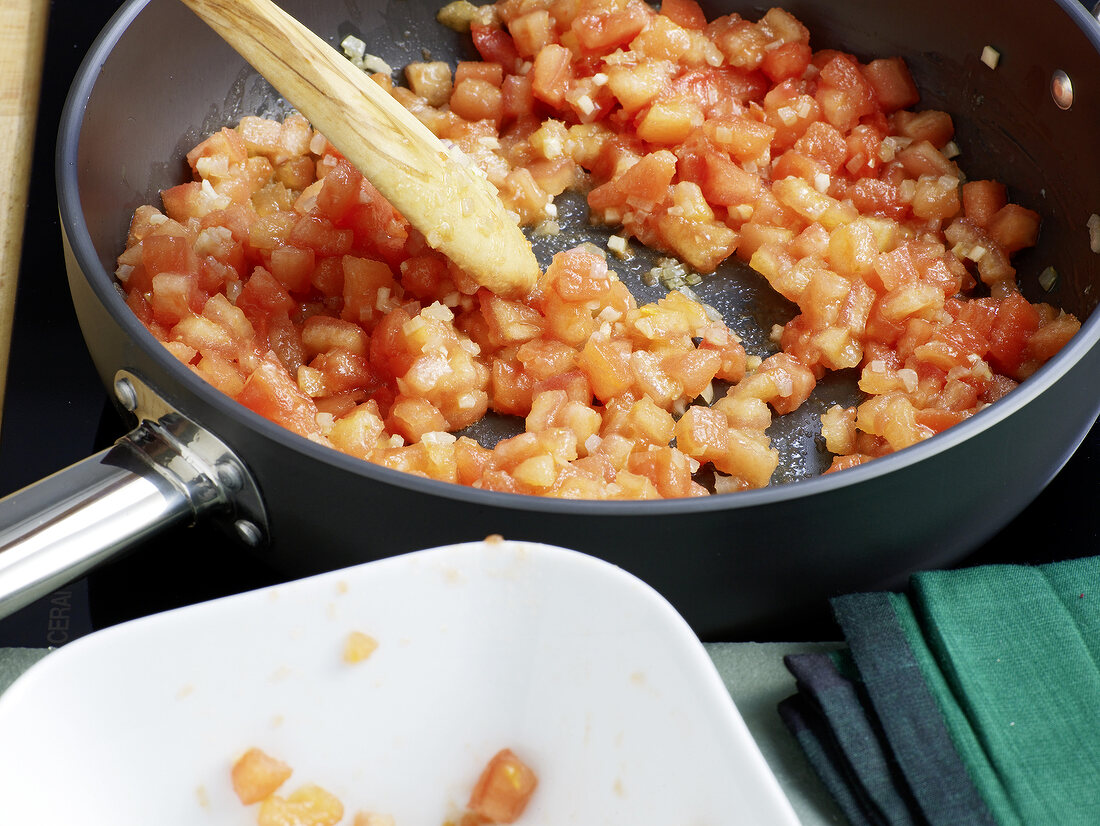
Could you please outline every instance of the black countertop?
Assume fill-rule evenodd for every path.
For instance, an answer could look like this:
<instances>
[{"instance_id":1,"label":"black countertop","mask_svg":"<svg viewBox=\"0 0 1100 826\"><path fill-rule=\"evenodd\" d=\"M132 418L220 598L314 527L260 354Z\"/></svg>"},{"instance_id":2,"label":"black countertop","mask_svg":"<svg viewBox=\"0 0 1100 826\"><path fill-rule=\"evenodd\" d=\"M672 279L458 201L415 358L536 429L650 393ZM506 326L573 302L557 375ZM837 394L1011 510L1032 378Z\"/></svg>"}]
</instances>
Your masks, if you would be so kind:
<instances>
[{"instance_id":1,"label":"black countertop","mask_svg":"<svg viewBox=\"0 0 1100 826\"><path fill-rule=\"evenodd\" d=\"M124 431L92 366L75 319L66 284L53 171L55 138L61 110L72 77L90 44L119 4L118 0L54 0L51 11L11 356L0 438L0 495L5 495L107 446ZM78 582L0 622L0 645L57 645L93 629L162 610L277 582L281 577L214 530L200 526L169 531ZM1096 511L1100 457L1100 426L1094 426L1082 446L1048 487L1014 522L961 563L967 565L989 562L1046 562L1100 551L1100 523ZM753 631L753 639L827 640L837 638L825 605L819 613Z\"/></svg>"}]
</instances>

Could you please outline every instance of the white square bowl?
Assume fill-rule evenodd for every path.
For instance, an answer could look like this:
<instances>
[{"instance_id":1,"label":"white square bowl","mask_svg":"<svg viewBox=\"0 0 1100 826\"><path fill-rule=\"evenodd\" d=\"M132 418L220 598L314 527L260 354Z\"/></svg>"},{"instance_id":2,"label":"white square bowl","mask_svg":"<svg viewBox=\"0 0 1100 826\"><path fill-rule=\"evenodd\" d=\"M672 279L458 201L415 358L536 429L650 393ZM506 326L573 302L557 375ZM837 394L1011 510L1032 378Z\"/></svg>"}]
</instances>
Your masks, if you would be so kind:
<instances>
[{"instance_id":1,"label":"white square bowl","mask_svg":"<svg viewBox=\"0 0 1100 826\"><path fill-rule=\"evenodd\" d=\"M361 810L392 814L398 826L438 826L461 811L482 768L496 751L508 746L535 770L540 784L518 826L797 824L797 819L752 739L705 650L686 622L653 589L615 566L576 552L532 543L489 541L426 550L155 615L84 637L47 656L0 697L0 823L190 826L256 823L255 807L243 807L230 786L230 765L244 750L255 745L292 765L294 773L278 794L314 782L341 798L349 814ZM366 661L350 665L341 655L352 630L370 634L380 645Z\"/></svg>"}]
</instances>

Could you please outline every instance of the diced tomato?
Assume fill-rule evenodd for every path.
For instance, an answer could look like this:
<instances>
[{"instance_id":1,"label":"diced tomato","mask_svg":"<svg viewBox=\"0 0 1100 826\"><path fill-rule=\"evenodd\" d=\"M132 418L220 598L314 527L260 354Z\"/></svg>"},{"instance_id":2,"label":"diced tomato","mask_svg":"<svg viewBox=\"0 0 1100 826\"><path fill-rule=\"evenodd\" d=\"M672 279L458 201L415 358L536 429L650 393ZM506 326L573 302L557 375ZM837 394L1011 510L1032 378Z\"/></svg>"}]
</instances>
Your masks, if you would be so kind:
<instances>
[{"instance_id":1,"label":"diced tomato","mask_svg":"<svg viewBox=\"0 0 1100 826\"><path fill-rule=\"evenodd\" d=\"M733 114L727 110L726 103L731 100L741 104L762 100L768 89L768 82L762 72L743 69L731 65L701 70L691 70L683 73L675 79L669 91L669 95L686 95L709 116L725 117Z\"/></svg>"},{"instance_id":2,"label":"diced tomato","mask_svg":"<svg viewBox=\"0 0 1100 826\"><path fill-rule=\"evenodd\" d=\"M627 207L650 210L668 197L668 190L676 171L677 157L665 149L647 155L632 166L618 178L593 189L588 196L589 206L595 210L605 210L612 207Z\"/></svg>"},{"instance_id":3,"label":"diced tomato","mask_svg":"<svg viewBox=\"0 0 1100 826\"><path fill-rule=\"evenodd\" d=\"M729 160L721 154L713 153L705 156L703 174L699 183L708 202L718 205L727 206L753 203L762 186L758 177L747 172L741 167Z\"/></svg>"},{"instance_id":4,"label":"diced tomato","mask_svg":"<svg viewBox=\"0 0 1100 826\"><path fill-rule=\"evenodd\" d=\"M537 9L512 19L508 24L508 29L513 39L516 50L522 57L529 58L534 56L543 47L556 41L557 35L554 19L546 9Z\"/></svg>"},{"instance_id":5,"label":"diced tomato","mask_svg":"<svg viewBox=\"0 0 1100 826\"><path fill-rule=\"evenodd\" d=\"M1009 376L1014 376L1024 360L1028 340L1039 328L1040 321L1039 314L1031 304L1019 293L1013 292L1000 301L990 334L989 360L995 368Z\"/></svg>"},{"instance_id":6,"label":"diced tomato","mask_svg":"<svg viewBox=\"0 0 1100 826\"><path fill-rule=\"evenodd\" d=\"M503 115L503 96L499 87L483 79L472 77L457 82L453 88L450 100L451 110L460 117L473 121L488 120L499 124Z\"/></svg>"},{"instance_id":7,"label":"diced tomato","mask_svg":"<svg viewBox=\"0 0 1100 826\"><path fill-rule=\"evenodd\" d=\"M501 87L501 122L504 127L514 121L530 116L533 112L535 100L531 78L527 75L508 75L504 80Z\"/></svg>"},{"instance_id":8,"label":"diced tomato","mask_svg":"<svg viewBox=\"0 0 1100 826\"><path fill-rule=\"evenodd\" d=\"M476 23L471 23L470 30L474 45L484 61L491 63L495 63L508 68L509 72L513 71L520 60L520 56L511 36L505 31L498 27L484 25Z\"/></svg>"},{"instance_id":9,"label":"diced tomato","mask_svg":"<svg viewBox=\"0 0 1100 826\"><path fill-rule=\"evenodd\" d=\"M522 364L515 360L494 359L492 366L491 381L491 405L495 411L507 415L526 416L530 413L534 381L524 370Z\"/></svg>"},{"instance_id":10,"label":"diced tomato","mask_svg":"<svg viewBox=\"0 0 1100 826\"><path fill-rule=\"evenodd\" d=\"M1038 238L1040 223L1040 215L1034 211L1012 203L1005 205L990 217L986 229L992 239L1009 255L1022 249L1034 246Z\"/></svg>"},{"instance_id":11,"label":"diced tomato","mask_svg":"<svg viewBox=\"0 0 1100 826\"><path fill-rule=\"evenodd\" d=\"M568 301L582 302L602 298L609 290L612 283L605 259L597 253L581 248L556 254L546 273L546 280L561 297Z\"/></svg>"},{"instance_id":12,"label":"diced tomato","mask_svg":"<svg viewBox=\"0 0 1100 826\"><path fill-rule=\"evenodd\" d=\"M385 302L380 296L381 291L388 291L388 295L396 298L401 295L401 289L387 264L381 261L366 259L349 255L342 258L343 280L343 308L340 315L345 319L369 326L384 313Z\"/></svg>"},{"instance_id":13,"label":"diced tomato","mask_svg":"<svg viewBox=\"0 0 1100 826\"><path fill-rule=\"evenodd\" d=\"M620 342L597 338L589 338L584 345L579 358L579 363L591 382L592 390L596 397L604 402L622 394L632 386L634 378L629 359L631 346L626 342Z\"/></svg>"},{"instance_id":14,"label":"diced tomato","mask_svg":"<svg viewBox=\"0 0 1100 826\"><path fill-rule=\"evenodd\" d=\"M920 95L903 58L895 57L873 60L863 67L863 72L871 86L880 109L887 114L910 107L919 102Z\"/></svg>"},{"instance_id":15,"label":"diced tomato","mask_svg":"<svg viewBox=\"0 0 1100 826\"><path fill-rule=\"evenodd\" d=\"M847 55L836 54L821 67L816 98L822 109L823 118L842 131L847 131L854 127L861 118L872 113L876 105L872 88L854 59Z\"/></svg>"},{"instance_id":16,"label":"diced tomato","mask_svg":"<svg viewBox=\"0 0 1100 826\"><path fill-rule=\"evenodd\" d=\"M979 227L985 228L995 213L1007 204L1006 187L999 182L988 180L977 180L964 183L962 190L962 200L965 217Z\"/></svg>"},{"instance_id":17,"label":"diced tomato","mask_svg":"<svg viewBox=\"0 0 1100 826\"><path fill-rule=\"evenodd\" d=\"M459 61L456 67L453 78L453 84L457 85L465 80L472 79L481 80L498 88L502 86L504 75L503 67L500 63L479 61Z\"/></svg>"},{"instance_id":18,"label":"diced tomato","mask_svg":"<svg viewBox=\"0 0 1100 826\"><path fill-rule=\"evenodd\" d=\"M196 173L200 160L210 158L222 158L227 166L244 163L248 158L247 146L239 132L235 129L223 128L202 142L187 154L187 162Z\"/></svg>"},{"instance_id":19,"label":"diced tomato","mask_svg":"<svg viewBox=\"0 0 1100 826\"><path fill-rule=\"evenodd\" d=\"M329 256L343 255L350 251L354 237L352 230L334 226L332 221L320 216L306 215L299 218L294 224L286 240L295 246L312 249L320 255Z\"/></svg>"},{"instance_id":20,"label":"diced tomato","mask_svg":"<svg viewBox=\"0 0 1100 826\"><path fill-rule=\"evenodd\" d=\"M689 464L683 453L665 446L659 446L654 449L631 454L627 466L630 472L644 476L652 482L661 496L666 498L691 496L693 484Z\"/></svg>"},{"instance_id":21,"label":"diced tomato","mask_svg":"<svg viewBox=\"0 0 1100 826\"><path fill-rule=\"evenodd\" d=\"M773 82L779 82L789 79L802 77L810 64L812 56L812 52L808 44L797 42L789 42L767 51L760 65L761 71Z\"/></svg>"},{"instance_id":22,"label":"diced tomato","mask_svg":"<svg viewBox=\"0 0 1100 826\"><path fill-rule=\"evenodd\" d=\"M892 120L898 134L916 141L926 141L941 150L954 136L954 127L952 118L948 113L936 110L926 110L919 112L912 112L905 110L894 113Z\"/></svg>"},{"instance_id":23,"label":"diced tomato","mask_svg":"<svg viewBox=\"0 0 1100 826\"><path fill-rule=\"evenodd\" d=\"M583 12L572 21L570 28L584 48L592 52L605 53L628 43L644 29L651 13L641 0L627 0L622 8L597 8L587 13Z\"/></svg>"},{"instance_id":24,"label":"diced tomato","mask_svg":"<svg viewBox=\"0 0 1100 826\"><path fill-rule=\"evenodd\" d=\"M707 23L705 14L696 0L662 0L660 7L660 13L684 28L702 31Z\"/></svg>"},{"instance_id":25,"label":"diced tomato","mask_svg":"<svg viewBox=\"0 0 1100 826\"><path fill-rule=\"evenodd\" d=\"M277 248L271 252L269 268L273 276L291 293L303 293L311 286L311 279L315 266L315 255L313 251L308 249L302 249L288 245L284 245Z\"/></svg>"},{"instance_id":26,"label":"diced tomato","mask_svg":"<svg viewBox=\"0 0 1100 826\"><path fill-rule=\"evenodd\" d=\"M257 267L244 285L236 304L255 324L257 319L270 317L288 313L295 307L295 302L284 287L265 268Z\"/></svg>"},{"instance_id":27,"label":"diced tomato","mask_svg":"<svg viewBox=\"0 0 1100 826\"><path fill-rule=\"evenodd\" d=\"M347 161L341 160L325 178L317 197L315 208L318 214L334 222L339 222L354 207L359 203L361 174Z\"/></svg>"},{"instance_id":28,"label":"diced tomato","mask_svg":"<svg viewBox=\"0 0 1100 826\"><path fill-rule=\"evenodd\" d=\"M572 79L571 54L568 49L558 44L549 44L540 50L534 61L530 74L533 97L555 106L560 106L564 100L569 84Z\"/></svg>"},{"instance_id":29,"label":"diced tomato","mask_svg":"<svg viewBox=\"0 0 1100 826\"><path fill-rule=\"evenodd\" d=\"M310 398L301 392L287 374L272 362L266 360L248 376L241 391L237 396L237 401L262 416L300 435L307 436L318 434L319 430L316 420L316 407Z\"/></svg>"}]
</instances>

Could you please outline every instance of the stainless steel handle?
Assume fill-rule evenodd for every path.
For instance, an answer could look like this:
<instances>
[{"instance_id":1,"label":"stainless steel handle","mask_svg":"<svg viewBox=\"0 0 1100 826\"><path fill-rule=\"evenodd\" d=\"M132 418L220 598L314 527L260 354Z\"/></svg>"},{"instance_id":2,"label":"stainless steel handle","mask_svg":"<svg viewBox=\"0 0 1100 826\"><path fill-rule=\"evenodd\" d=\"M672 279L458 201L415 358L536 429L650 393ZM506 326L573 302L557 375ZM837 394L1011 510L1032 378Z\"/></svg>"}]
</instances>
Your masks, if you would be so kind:
<instances>
[{"instance_id":1,"label":"stainless steel handle","mask_svg":"<svg viewBox=\"0 0 1100 826\"><path fill-rule=\"evenodd\" d=\"M150 533L193 516L191 506L185 495L158 474L136 472L126 464L141 464L128 444L118 444L0 501L0 512L5 520L15 517L0 533L0 615L7 615L76 578Z\"/></svg>"},{"instance_id":2,"label":"stainless steel handle","mask_svg":"<svg viewBox=\"0 0 1100 826\"><path fill-rule=\"evenodd\" d=\"M0 615L6 616L164 528L207 516L226 523L244 542L256 545L266 538L266 515L259 493L245 466L219 439L167 405L162 398L131 374L119 373L115 389L124 406L136 414L140 423L112 447L0 500Z\"/></svg>"}]
</instances>

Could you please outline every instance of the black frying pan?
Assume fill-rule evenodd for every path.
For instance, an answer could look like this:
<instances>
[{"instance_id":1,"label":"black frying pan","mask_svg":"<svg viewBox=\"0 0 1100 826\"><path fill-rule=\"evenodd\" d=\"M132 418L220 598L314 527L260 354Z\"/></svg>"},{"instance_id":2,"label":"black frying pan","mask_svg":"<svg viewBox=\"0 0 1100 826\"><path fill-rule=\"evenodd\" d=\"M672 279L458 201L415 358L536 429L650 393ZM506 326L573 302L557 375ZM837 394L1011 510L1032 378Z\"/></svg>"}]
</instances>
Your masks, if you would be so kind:
<instances>
[{"instance_id":1,"label":"black frying pan","mask_svg":"<svg viewBox=\"0 0 1100 826\"><path fill-rule=\"evenodd\" d=\"M629 503L555 501L490 493L419 479L360 462L308 442L256 416L203 384L156 343L122 303L111 276L131 210L184 177L182 154L204 134L247 113L280 114L284 106L261 79L176 0L127 3L104 31L76 78L60 129L57 178L71 289L84 334L102 380L147 423L124 444L83 464L78 472L99 508L113 497L125 501L107 521L141 536L201 511L223 520L289 576L310 573L424 547L500 534L569 546L601 556L641 576L663 592L703 636L723 636L751 623L778 617L842 591L891 585L911 570L951 563L982 543L1028 504L1070 456L1100 411L1100 320L1092 312L1100 295L1100 258L1089 249L1086 221L1100 206L1100 169L1093 146L1100 121L1100 27L1074 1L999 4L996 14L939 0L920 4L793 2L786 6L810 27L814 47L839 46L862 57L904 55L924 95L921 105L953 113L968 175L1005 180L1016 199L1045 216L1040 245L1017 260L1025 295L1058 304L1088 321L1066 349L1006 399L934 439L861 467L816 479L828 459L813 440L815 414L852 393L853 379L842 375L824 385L799 415L788 419L773 433L785 459L770 489L685 501ZM352 32L395 67L430 52L437 60L475 57L467 42L434 23L435 0L316 4L287 0L283 6L333 43ZM698 290L757 351L765 347L766 330L794 312L745 268L732 265ZM103 548L38 573L33 558L17 562L8 611L60 576L72 576L132 540L109 535ZM74 508L52 504L52 493L70 483L54 480L4 502L0 523L26 525ZM1075 100L1066 111L1051 96L1051 79L1060 69L1073 81ZM1062 273L1054 294L1043 294L1035 278L1048 263ZM978 60L984 45L996 46L1003 58L994 72ZM640 300L653 299L636 278L645 261L624 275ZM493 421L479 436L496 439L509 423ZM178 480L179 450L193 458ZM87 532L64 544L88 550ZM737 6L749 18L766 9ZM712 2L711 15L733 8Z\"/></svg>"}]
</instances>

